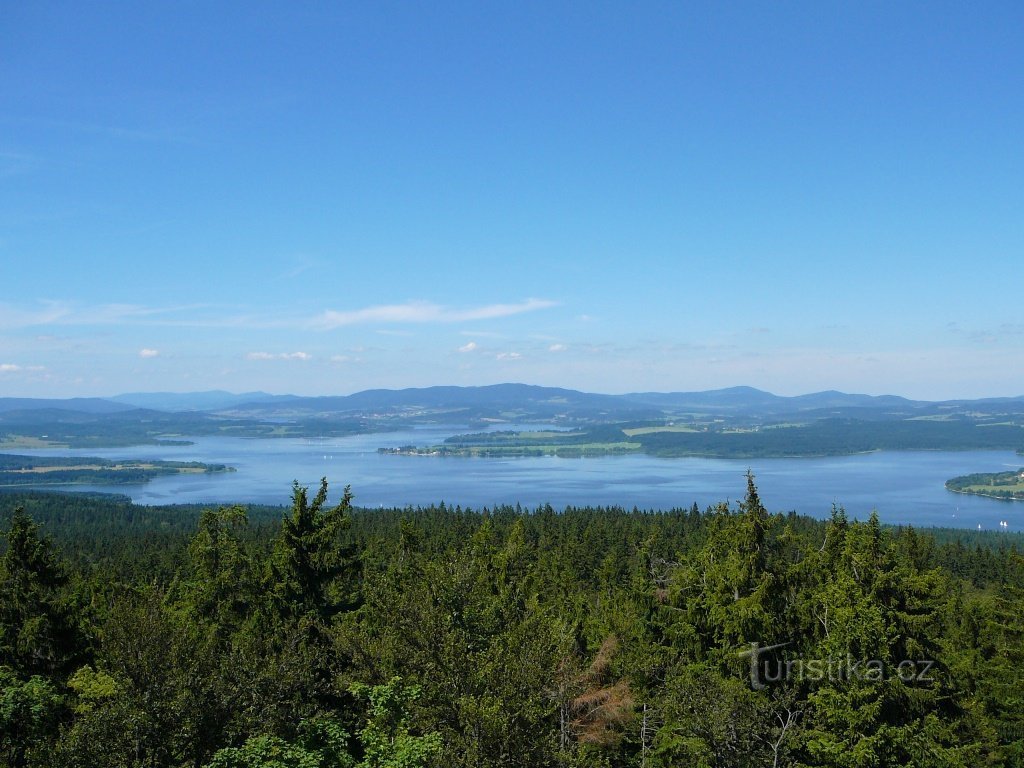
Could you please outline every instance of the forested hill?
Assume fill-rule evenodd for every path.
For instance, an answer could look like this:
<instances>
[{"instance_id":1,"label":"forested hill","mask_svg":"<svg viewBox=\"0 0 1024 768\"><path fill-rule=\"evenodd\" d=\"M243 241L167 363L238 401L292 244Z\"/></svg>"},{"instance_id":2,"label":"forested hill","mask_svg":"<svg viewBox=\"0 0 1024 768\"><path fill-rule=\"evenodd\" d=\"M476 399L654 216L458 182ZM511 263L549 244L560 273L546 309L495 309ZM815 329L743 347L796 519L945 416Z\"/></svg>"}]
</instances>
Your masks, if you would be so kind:
<instances>
[{"instance_id":1,"label":"forested hill","mask_svg":"<svg viewBox=\"0 0 1024 768\"><path fill-rule=\"evenodd\" d=\"M1024 758L1024 570L1017 536L887 529L876 519L853 523L838 509L827 522L766 513L751 479L742 504L659 513L607 508L469 510L444 507L365 511L327 503L327 489L295 489L291 508L140 508L119 497L73 497L40 493L0 494L0 766L252 768L571 766L582 768L698 766L1019 766Z\"/></svg>"},{"instance_id":2,"label":"forested hill","mask_svg":"<svg viewBox=\"0 0 1024 768\"><path fill-rule=\"evenodd\" d=\"M658 455L761 456L828 455L883 449L1024 449L1024 398L934 402L829 392L785 398L745 386L708 392L607 395L519 384L502 384L477 387L436 387L396 390L370 390L346 396L304 397L215 392L134 394L102 399L40 400L0 397L0 451L42 447L103 447L180 441L191 436L286 437L334 437L442 425L469 433L522 424L550 424L579 433L583 445L629 443L599 450L640 450ZM531 448L513 441L508 450Z\"/></svg>"},{"instance_id":3,"label":"forested hill","mask_svg":"<svg viewBox=\"0 0 1024 768\"><path fill-rule=\"evenodd\" d=\"M0 413L9 411L56 410L97 414L122 412L136 409L170 412L269 414L282 413L367 415L376 412L400 410L447 411L478 413L522 412L539 418L577 413L613 420L633 418L639 414L658 415L677 413L761 416L826 413L833 415L876 412L882 416L930 416L971 411L988 413L1024 410L1024 396L975 400L919 401L891 395L877 396L828 391L795 396L781 396L746 386L698 392L649 392L614 395L584 392L563 388L509 383L483 386L439 386L420 388L367 390L348 395L304 397L256 392L239 394L217 391L186 393L135 393L103 398L41 399L37 398L0 398Z\"/></svg>"}]
</instances>

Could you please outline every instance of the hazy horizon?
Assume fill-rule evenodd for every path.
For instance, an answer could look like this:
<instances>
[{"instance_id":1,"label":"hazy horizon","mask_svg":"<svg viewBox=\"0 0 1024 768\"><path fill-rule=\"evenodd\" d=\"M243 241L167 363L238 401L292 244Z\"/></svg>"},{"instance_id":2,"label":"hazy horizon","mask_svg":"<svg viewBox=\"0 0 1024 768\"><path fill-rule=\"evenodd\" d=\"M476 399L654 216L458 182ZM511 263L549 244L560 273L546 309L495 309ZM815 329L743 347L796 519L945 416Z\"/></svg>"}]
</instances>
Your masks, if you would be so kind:
<instances>
[{"instance_id":1,"label":"hazy horizon","mask_svg":"<svg viewBox=\"0 0 1024 768\"><path fill-rule=\"evenodd\" d=\"M424 6L80 5L68 3L10 6L0 38L0 266L0 396L67 397L138 391L260 390L305 395L444 384L477 386L515 380L594 392L698 391L746 385L785 396L830 390L931 400L1015 396L1024 377L1024 325L1018 288L1024 256L1024 5L1006 2L920 6L516 5L445 3Z\"/></svg>"},{"instance_id":2,"label":"hazy horizon","mask_svg":"<svg viewBox=\"0 0 1024 768\"><path fill-rule=\"evenodd\" d=\"M126 390L89 395L74 394L63 397L41 399L69 399L80 398L111 399L155 395L178 396L220 394L236 397L248 395L278 397L345 397L370 390L395 391L410 389L428 389L438 387L532 386L561 389L589 394L620 396L635 394L707 393L741 389L752 389L778 397L798 397L836 392L852 396L897 397L924 402L941 402L945 400L978 400L990 398L944 398L940 400L908 397L898 392L885 392L875 393L840 390L817 390L804 392L782 393L742 384L705 390L640 390L606 391L536 384L519 381L504 381L478 385L427 384L413 387L376 387L347 391L337 391L302 394L286 391L276 391L254 390L236 391L221 389L179 390ZM991 399L1013 399L1024 398L1024 394L1009 393L990 396ZM37 395L4 395L0 398L37 398Z\"/></svg>"}]
</instances>

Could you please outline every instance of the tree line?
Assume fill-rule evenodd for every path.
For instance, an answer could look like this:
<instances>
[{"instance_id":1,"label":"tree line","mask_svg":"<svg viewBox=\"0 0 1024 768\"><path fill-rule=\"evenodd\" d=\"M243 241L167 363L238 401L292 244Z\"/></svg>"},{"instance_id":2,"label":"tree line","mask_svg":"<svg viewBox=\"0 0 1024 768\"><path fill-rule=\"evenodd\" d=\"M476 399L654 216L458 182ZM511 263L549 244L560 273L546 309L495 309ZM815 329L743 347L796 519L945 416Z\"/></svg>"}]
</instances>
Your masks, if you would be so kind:
<instances>
[{"instance_id":1,"label":"tree line","mask_svg":"<svg viewBox=\"0 0 1024 768\"><path fill-rule=\"evenodd\" d=\"M316 490L294 486L290 508L146 509L116 498L29 494L0 498L0 510L16 505L4 527L0 573L0 766L279 768L463 766L724 767L1022 766L1024 760L1024 562L1013 537L975 539L849 520L840 507L825 521L767 512L749 475L742 503L662 512L590 507L474 510L445 506L383 510L358 510L348 489L330 504L326 480Z\"/></svg>"}]
</instances>

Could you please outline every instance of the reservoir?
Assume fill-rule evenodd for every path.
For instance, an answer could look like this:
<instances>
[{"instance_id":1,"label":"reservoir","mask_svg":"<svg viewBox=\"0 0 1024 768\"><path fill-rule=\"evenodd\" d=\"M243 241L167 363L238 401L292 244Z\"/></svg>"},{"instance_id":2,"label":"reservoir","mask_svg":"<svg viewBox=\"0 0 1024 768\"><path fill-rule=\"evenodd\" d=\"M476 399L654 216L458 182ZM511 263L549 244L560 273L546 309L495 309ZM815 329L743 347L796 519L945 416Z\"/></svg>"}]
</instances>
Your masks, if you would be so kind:
<instances>
[{"instance_id":1,"label":"reservoir","mask_svg":"<svg viewBox=\"0 0 1024 768\"><path fill-rule=\"evenodd\" d=\"M378 454L377 448L436 444L465 429L448 426L325 439L194 437L188 446L140 446L103 449L55 449L11 451L36 455L85 455L116 459L152 459L222 463L237 468L231 473L159 477L143 485L69 486L67 490L92 490L129 495L136 503L150 505L184 503L222 504L237 503L288 504L293 480L313 487L325 476L331 484L331 500L338 498L345 485L351 485L357 505L365 507L400 507L444 503L478 508L517 503L530 509L547 503L555 507L597 505L664 510L696 504L701 508L727 501L733 503L744 498L746 470L753 471L763 503L772 512L792 510L815 517L828 517L833 504L844 506L850 518L865 519L875 509L885 523L1024 531L1024 502L1009 502L948 492L943 483L955 475L1016 469L1024 465L1024 458L1010 451L941 452L937 451L879 452L840 457L757 459L658 458L642 455L577 458L472 458Z\"/></svg>"}]
</instances>

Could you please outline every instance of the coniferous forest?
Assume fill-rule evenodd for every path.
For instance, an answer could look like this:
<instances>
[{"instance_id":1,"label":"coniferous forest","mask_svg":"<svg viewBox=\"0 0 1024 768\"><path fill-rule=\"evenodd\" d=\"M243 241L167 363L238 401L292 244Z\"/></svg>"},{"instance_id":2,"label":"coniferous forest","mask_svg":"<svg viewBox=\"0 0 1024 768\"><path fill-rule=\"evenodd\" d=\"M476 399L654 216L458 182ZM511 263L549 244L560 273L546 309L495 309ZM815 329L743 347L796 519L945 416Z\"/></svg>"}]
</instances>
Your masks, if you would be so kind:
<instances>
[{"instance_id":1,"label":"coniferous forest","mask_svg":"<svg viewBox=\"0 0 1024 768\"><path fill-rule=\"evenodd\" d=\"M0 495L0 766L256 768L559 766L730 767L1024 766L1024 564L1015 537L884 527L876 517L857 523L836 507L827 521L767 512L750 477L740 504L654 512L616 508L465 509L454 507L360 510L346 489L339 504L328 502L328 488L294 488L291 507L137 508L124 498L20 492Z\"/></svg>"}]
</instances>

